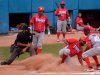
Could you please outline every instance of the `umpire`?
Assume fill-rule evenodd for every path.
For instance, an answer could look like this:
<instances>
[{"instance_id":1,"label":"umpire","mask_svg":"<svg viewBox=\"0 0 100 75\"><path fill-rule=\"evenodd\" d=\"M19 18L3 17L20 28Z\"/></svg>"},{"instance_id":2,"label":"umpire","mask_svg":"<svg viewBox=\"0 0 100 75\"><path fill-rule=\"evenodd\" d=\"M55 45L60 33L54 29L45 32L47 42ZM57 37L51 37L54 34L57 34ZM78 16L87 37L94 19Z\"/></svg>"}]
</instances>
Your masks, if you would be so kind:
<instances>
[{"instance_id":1,"label":"umpire","mask_svg":"<svg viewBox=\"0 0 100 75\"><path fill-rule=\"evenodd\" d=\"M32 34L31 34L29 29L28 26L24 25L22 28L22 32L19 32L15 41L14 44L11 45L10 50L11 55L10 56L8 59L2 62L1 61L1 65L9 65L15 60L18 55L19 58L19 55L23 54L25 52L29 52L31 57L34 53L33 49L31 43L32 45Z\"/></svg>"}]
</instances>

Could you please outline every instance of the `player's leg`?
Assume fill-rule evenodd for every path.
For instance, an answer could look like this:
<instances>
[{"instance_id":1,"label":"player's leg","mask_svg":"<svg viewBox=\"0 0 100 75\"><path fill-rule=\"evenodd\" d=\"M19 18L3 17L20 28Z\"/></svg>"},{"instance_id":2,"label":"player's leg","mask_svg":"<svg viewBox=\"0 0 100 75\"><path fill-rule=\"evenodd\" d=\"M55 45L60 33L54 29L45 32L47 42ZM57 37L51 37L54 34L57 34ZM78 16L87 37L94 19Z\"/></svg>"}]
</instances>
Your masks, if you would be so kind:
<instances>
[{"instance_id":1,"label":"player's leg","mask_svg":"<svg viewBox=\"0 0 100 75\"><path fill-rule=\"evenodd\" d=\"M100 70L100 63L96 55L94 56L92 56L94 60L96 63L97 69Z\"/></svg>"},{"instance_id":2,"label":"player's leg","mask_svg":"<svg viewBox=\"0 0 100 75\"><path fill-rule=\"evenodd\" d=\"M68 46L67 46L63 48L59 51L59 54L61 58L61 62L59 63L64 63L66 59L68 62L69 60L70 59L67 60L67 58L70 54L70 49L69 51Z\"/></svg>"},{"instance_id":3,"label":"player's leg","mask_svg":"<svg viewBox=\"0 0 100 75\"><path fill-rule=\"evenodd\" d=\"M77 24L76 30L77 29L79 31L83 31L84 29L85 28L81 26Z\"/></svg>"},{"instance_id":4,"label":"player's leg","mask_svg":"<svg viewBox=\"0 0 100 75\"><path fill-rule=\"evenodd\" d=\"M62 26L62 28L63 40L65 40L66 32L67 22L68 21L64 20Z\"/></svg>"},{"instance_id":5,"label":"player's leg","mask_svg":"<svg viewBox=\"0 0 100 75\"><path fill-rule=\"evenodd\" d=\"M40 32L42 33L39 33L37 46L37 54L41 54L42 52L42 46L45 33L44 32Z\"/></svg>"},{"instance_id":6,"label":"player's leg","mask_svg":"<svg viewBox=\"0 0 100 75\"><path fill-rule=\"evenodd\" d=\"M86 57L82 59L86 62L86 63L88 66L87 72L88 71L94 71L94 70L90 61L88 57Z\"/></svg>"},{"instance_id":7,"label":"player's leg","mask_svg":"<svg viewBox=\"0 0 100 75\"><path fill-rule=\"evenodd\" d=\"M61 41L59 39L61 33L61 29L62 21L58 20L57 23L57 42Z\"/></svg>"},{"instance_id":8,"label":"player's leg","mask_svg":"<svg viewBox=\"0 0 100 75\"><path fill-rule=\"evenodd\" d=\"M14 49L9 58L6 60L2 62L1 61L1 65L9 65L15 60L17 56L19 56L21 50L19 49L21 48L14 48Z\"/></svg>"},{"instance_id":9,"label":"player's leg","mask_svg":"<svg viewBox=\"0 0 100 75\"><path fill-rule=\"evenodd\" d=\"M32 43L34 46L34 50L37 55L37 49L38 37L38 33L37 32L33 32L36 34L33 36L33 42Z\"/></svg>"},{"instance_id":10,"label":"player's leg","mask_svg":"<svg viewBox=\"0 0 100 75\"><path fill-rule=\"evenodd\" d=\"M92 66L88 57L95 56L95 55L99 55L100 53L100 47L94 47L90 49L82 54L83 59L84 59L87 64L89 69L87 70L89 71L93 71L93 70Z\"/></svg>"},{"instance_id":11,"label":"player's leg","mask_svg":"<svg viewBox=\"0 0 100 75\"><path fill-rule=\"evenodd\" d=\"M28 48L27 52L31 53L30 54L30 56L36 55L36 53L34 49L33 45L29 48Z\"/></svg>"}]
</instances>

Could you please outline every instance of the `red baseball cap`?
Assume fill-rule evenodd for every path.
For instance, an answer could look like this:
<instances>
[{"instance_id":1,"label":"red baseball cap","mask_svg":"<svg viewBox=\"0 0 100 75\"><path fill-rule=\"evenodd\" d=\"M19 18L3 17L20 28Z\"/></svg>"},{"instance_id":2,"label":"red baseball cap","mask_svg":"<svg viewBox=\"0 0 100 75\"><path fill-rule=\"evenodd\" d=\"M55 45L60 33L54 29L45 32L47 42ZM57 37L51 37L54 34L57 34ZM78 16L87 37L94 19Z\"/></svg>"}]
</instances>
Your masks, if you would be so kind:
<instances>
[{"instance_id":1,"label":"red baseball cap","mask_svg":"<svg viewBox=\"0 0 100 75\"><path fill-rule=\"evenodd\" d=\"M63 1L61 1L60 4L65 4L65 2Z\"/></svg>"},{"instance_id":2,"label":"red baseball cap","mask_svg":"<svg viewBox=\"0 0 100 75\"><path fill-rule=\"evenodd\" d=\"M41 6L39 6L38 9L38 11L44 11L44 8Z\"/></svg>"},{"instance_id":3,"label":"red baseball cap","mask_svg":"<svg viewBox=\"0 0 100 75\"><path fill-rule=\"evenodd\" d=\"M87 25L85 28L84 26L84 32L90 31L90 29Z\"/></svg>"}]
</instances>

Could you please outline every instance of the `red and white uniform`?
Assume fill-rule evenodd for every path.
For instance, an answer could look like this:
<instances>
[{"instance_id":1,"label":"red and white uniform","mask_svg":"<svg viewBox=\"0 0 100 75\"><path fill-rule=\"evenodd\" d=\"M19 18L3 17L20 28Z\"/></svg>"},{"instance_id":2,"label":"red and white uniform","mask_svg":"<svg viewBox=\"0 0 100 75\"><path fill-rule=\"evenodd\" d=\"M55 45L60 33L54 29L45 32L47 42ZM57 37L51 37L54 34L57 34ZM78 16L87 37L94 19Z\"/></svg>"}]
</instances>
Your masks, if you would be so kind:
<instances>
[{"instance_id":1,"label":"red and white uniform","mask_svg":"<svg viewBox=\"0 0 100 75\"><path fill-rule=\"evenodd\" d=\"M45 27L49 25L48 21L48 17L45 15L44 14L40 16L39 14L35 14L30 21L31 26L33 24L34 25L34 29L33 33L35 34L33 37L34 51L35 49L36 54L42 53L42 45L45 33L44 30L45 32Z\"/></svg>"},{"instance_id":2,"label":"red and white uniform","mask_svg":"<svg viewBox=\"0 0 100 75\"><path fill-rule=\"evenodd\" d=\"M82 17L77 17L75 23L76 21L76 26L77 24L81 26L82 25L84 24L83 21Z\"/></svg>"},{"instance_id":3,"label":"red and white uniform","mask_svg":"<svg viewBox=\"0 0 100 75\"><path fill-rule=\"evenodd\" d=\"M87 45L90 45L88 46L90 49L91 47L96 46L97 44L100 44L100 37L97 34L89 34L89 35L88 34L86 38ZM90 46L90 47L89 47Z\"/></svg>"},{"instance_id":4,"label":"red and white uniform","mask_svg":"<svg viewBox=\"0 0 100 75\"><path fill-rule=\"evenodd\" d=\"M34 15L30 21L31 26L33 23L34 25L34 31L43 32L45 30L45 26L48 25L48 19L46 15L40 16L37 14L35 15Z\"/></svg>"},{"instance_id":5,"label":"red and white uniform","mask_svg":"<svg viewBox=\"0 0 100 75\"><path fill-rule=\"evenodd\" d=\"M83 58L92 56L97 55L99 55L100 53L100 37L96 34L91 34L87 35L86 39L87 47L87 51L82 54L82 56Z\"/></svg>"},{"instance_id":6,"label":"red and white uniform","mask_svg":"<svg viewBox=\"0 0 100 75\"><path fill-rule=\"evenodd\" d=\"M84 25L82 17L77 17L75 23L76 21L76 29L82 31L84 30Z\"/></svg>"},{"instance_id":7,"label":"red and white uniform","mask_svg":"<svg viewBox=\"0 0 100 75\"><path fill-rule=\"evenodd\" d=\"M65 33L66 31L66 26L68 29L67 23L66 19L67 20L69 16L69 13L67 9L65 8L57 8L55 12L55 14L58 18L57 23L57 33L61 33L61 32Z\"/></svg>"},{"instance_id":8,"label":"red and white uniform","mask_svg":"<svg viewBox=\"0 0 100 75\"><path fill-rule=\"evenodd\" d=\"M56 9L55 14L56 16L58 16L58 20L61 20L62 21L66 20L69 16L68 10L66 8L58 8ZM60 14L60 15L59 14ZM58 15L59 15L59 16Z\"/></svg>"},{"instance_id":9,"label":"red and white uniform","mask_svg":"<svg viewBox=\"0 0 100 75\"><path fill-rule=\"evenodd\" d=\"M71 57L75 55L79 55L77 56L81 57L83 49L82 48L79 44L79 41L75 39L69 39L67 40L68 42L68 47L70 50L70 55Z\"/></svg>"},{"instance_id":10,"label":"red and white uniform","mask_svg":"<svg viewBox=\"0 0 100 75\"><path fill-rule=\"evenodd\" d=\"M59 51L59 55L62 57L64 55L69 56L67 57L72 57L76 55L77 55L79 60L80 59L82 58L82 54L83 48L79 45L79 41L76 39L73 38L65 40L67 41L67 43L66 41L67 45ZM66 59L69 61L71 59Z\"/></svg>"}]
</instances>

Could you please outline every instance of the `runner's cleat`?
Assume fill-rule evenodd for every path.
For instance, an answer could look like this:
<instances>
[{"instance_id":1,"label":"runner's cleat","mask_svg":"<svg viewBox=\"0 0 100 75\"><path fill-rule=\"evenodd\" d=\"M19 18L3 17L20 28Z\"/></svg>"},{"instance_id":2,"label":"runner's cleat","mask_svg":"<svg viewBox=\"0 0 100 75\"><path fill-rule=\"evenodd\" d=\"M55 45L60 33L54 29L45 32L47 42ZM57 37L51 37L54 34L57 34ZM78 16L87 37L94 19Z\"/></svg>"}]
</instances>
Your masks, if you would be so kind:
<instances>
[{"instance_id":1,"label":"runner's cleat","mask_svg":"<svg viewBox=\"0 0 100 75\"><path fill-rule=\"evenodd\" d=\"M100 70L100 64L98 64L96 69L99 70Z\"/></svg>"},{"instance_id":2,"label":"runner's cleat","mask_svg":"<svg viewBox=\"0 0 100 75\"><path fill-rule=\"evenodd\" d=\"M93 68L89 68L85 71L90 72L94 72L94 69Z\"/></svg>"},{"instance_id":3,"label":"runner's cleat","mask_svg":"<svg viewBox=\"0 0 100 75\"><path fill-rule=\"evenodd\" d=\"M59 38L58 40L57 38L57 42L60 42Z\"/></svg>"}]
</instances>

